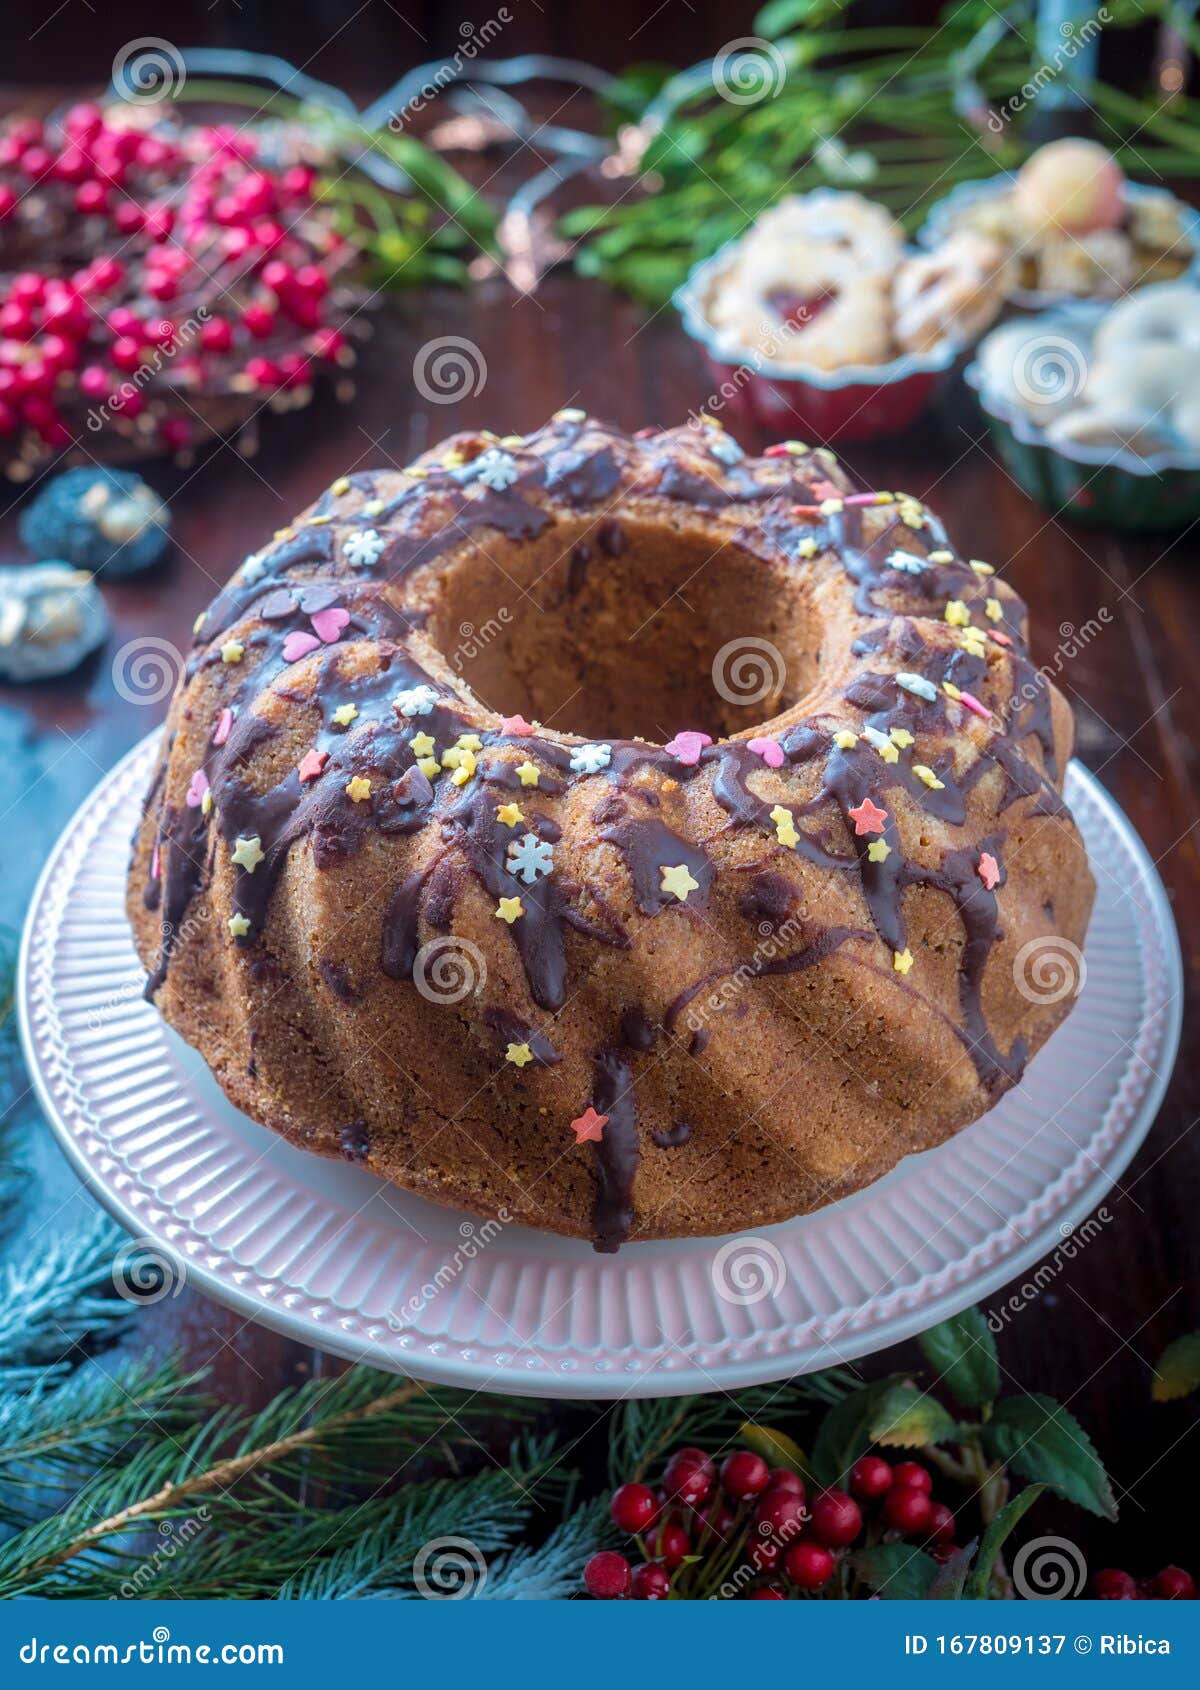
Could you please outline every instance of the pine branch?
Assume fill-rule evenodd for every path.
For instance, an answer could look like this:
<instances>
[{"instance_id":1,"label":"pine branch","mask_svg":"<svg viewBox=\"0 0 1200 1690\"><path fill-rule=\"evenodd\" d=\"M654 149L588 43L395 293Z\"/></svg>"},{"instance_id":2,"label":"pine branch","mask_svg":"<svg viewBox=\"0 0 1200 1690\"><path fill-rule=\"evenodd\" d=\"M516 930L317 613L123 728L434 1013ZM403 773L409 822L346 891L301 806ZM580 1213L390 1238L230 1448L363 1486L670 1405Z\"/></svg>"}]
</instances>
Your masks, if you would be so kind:
<instances>
[{"instance_id":1,"label":"pine branch","mask_svg":"<svg viewBox=\"0 0 1200 1690\"><path fill-rule=\"evenodd\" d=\"M488 1576L473 1592L475 1600L565 1600L577 1595L580 1587L580 1568L593 1553L624 1541L613 1526L606 1498L600 1497L574 1511L538 1548L519 1547L489 1567Z\"/></svg>"},{"instance_id":2,"label":"pine branch","mask_svg":"<svg viewBox=\"0 0 1200 1690\"><path fill-rule=\"evenodd\" d=\"M113 1261L125 1235L108 1217L98 1210L72 1232L52 1240L49 1246L31 1259L7 1264L0 1273L0 1391L13 1388L16 1380L5 1370L54 1365L84 1340L110 1336L126 1321L134 1305L112 1294Z\"/></svg>"}]
</instances>

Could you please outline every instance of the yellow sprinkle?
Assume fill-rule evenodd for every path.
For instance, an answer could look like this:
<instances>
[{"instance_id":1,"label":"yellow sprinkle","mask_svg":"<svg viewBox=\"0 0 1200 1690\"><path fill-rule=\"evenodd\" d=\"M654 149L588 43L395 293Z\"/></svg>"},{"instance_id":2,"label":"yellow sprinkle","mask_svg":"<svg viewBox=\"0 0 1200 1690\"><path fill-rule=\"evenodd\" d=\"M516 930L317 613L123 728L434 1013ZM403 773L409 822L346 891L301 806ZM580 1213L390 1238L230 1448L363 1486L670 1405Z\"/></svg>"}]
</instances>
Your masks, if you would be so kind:
<instances>
[{"instance_id":1,"label":"yellow sprinkle","mask_svg":"<svg viewBox=\"0 0 1200 1690\"><path fill-rule=\"evenodd\" d=\"M473 753L463 747L461 754L461 760L451 776L452 784L462 788L476 773L477 761Z\"/></svg>"},{"instance_id":2,"label":"yellow sprinkle","mask_svg":"<svg viewBox=\"0 0 1200 1690\"><path fill-rule=\"evenodd\" d=\"M907 975L913 965L913 958L910 950L907 948L900 952L895 952L893 958L893 966L895 971L902 975Z\"/></svg>"},{"instance_id":3,"label":"yellow sprinkle","mask_svg":"<svg viewBox=\"0 0 1200 1690\"><path fill-rule=\"evenodd\" d=\"M900 505L899 513L901 521L907 526L918 531L925 524L925 515L920 505L908 501Z\"/></svg>"},{"instance_id":4,"label":"yellow sprinkle","mask_svg":"<svg viewBox=\"0 0 1200 1690\"><path fill-rule=\"evenodd\" d=\"M206 612L201 611L195 619L192 626L192 630L194 634L198 634L206 619Z\"/></svg>"},{"instance_id":5,"label":"yellow sprinkle","mask_svg":"<svg viewBox=\"0 0 1200 1690\"><path fill-rule=\"evenodd\" d=\"M350 489L350 482L348 477L342 476L335 480L331 487L331 493L335 496L344 496Z\"/></svg>"},{"instance_id":6,"label":"yellow sprinkle","mask_svg":"<svg viewBox=\"0 0 1200 1690\"><path fill-rule=\"evenodd\" d=\"M818 543L813 537L809 536L800 541L797 550L799 556L806 559L815 556L819 550Z\"/></svg>"},{"instance_id":7,"label":"yellow sprinkle","mask_svg":"<svg viewBox=\"0 0 1200 1690\"><path fill-rule=\"evenodd\" d=\"M422 730L412 736L410 744L415 756L420 757L431 757L435 751L435 741L431 735Z\"/></svg>"},{"instance_id":8,"label":"yellow sprinkle","mask_svg":"<svg viewBox=\"0 0 1200 1690\"><path fill-rule=\"evenodd\" d=\"M315 514L308 518L309 525L317 525L326 524L334 520L330 514Z\"/></svg>"},{"instance_id":9,"label":"yellow sprinkle","mask_svg":"<svg viewBox=\"0 0 1200 1690\"><path fill-rule=\"evenodd\" d=\"M960 689L954 684L947 681L942 682L944 693L954 701L959 701L962 695Z\"/></svg>"},{"instance_id":10,"label":"yellow sprinkle","mask_svg":"<svg viewBox=\"0 0 1200 1690\"><path fill-rule=\"evenodd\" d=\"M850 730L841 730L833 735L833 741L836 747L842 750L852 749L857 743L858 736Z\"/></svg>"},{"instance_id":11,"label":"yellow sprinkle","mask_svg":"<svg viewBox=\"0 0 1200 1690\"><path fill-rule=\"evenodd\" d=\"M673 778L668 777L662 781L661 791L665 793L670 793L679 789L679 782Z\"/></svg>"},{"instance_id":12,"label":"yellow sprinkle","mask_svg":"<svg viewBox=\"0 0 1200 1690\"><path fill-rule=\"evenodd\" d=\"M371 794L371 779L359 776L353 776L344 789L348 797L354 802L360 802L366 800Z\"/></svg>"},{"instance_id":13,"label":"yellow sprinkle","mask_svg":"<svg viewBox=\"0 0 1200 1690\"><path fill-rule=\"evenodd\" d=\"M895 495L888 491L880 491L876 492L874 502L877 506L888 505L895 502Z\"/></svg>"},{"instance_id":14,"label":"yellow sprinkle","mask_svg":"<svg viewBox=\"0 0 1200 1690\"><path fill-rule=\"evenodd\" d=\"M896 747L887 736L883 734L880 730L869 727L864 730L864 736L884 762L892 765L898 761L899 753Z\"/></svg>"},{"instance_id":15,"label":"yellow sprinkle","mask_svg":"<svg viewBox=\"0 0 1200 1690\"><path fill-rule=\"evenodd\" d=\"M820 514L827 516L841 513L844 509L844 501L840 498L827 498L822 501L819 507Z\"/></svg>"},{"instance_id":16,"label":"yellow sprinkle","mask_svg":"<svg viewBox=\"0 0 1200 1690\"><path fill-rule=\"evenodd\" d=\"M540 782L540 771L538 766L527 760L517 766L516 772L523 786L538 786Z\"/></svg>"},{"instance_id":17,"label":"yellow sprinkle","mask_svg":"<svg viewBox=\"0 0 1200 1690\"><path fill-rule=\"evenodd\" d=\"M263 859L265 854L262 849L260 836L238 836L231 851L231 861L252 874Z\"/></svg>"},{"instance_id":18,"label":"yellow sprinkle","mask_svg":"<svg viewBox=\"0 0 1200 1690\"><path fill-rule=\"evenodd\" d=\"M355 720L358 714L358 707L352 703L347 703L340 706L333 712L332 719L335 725L345 727Z\"/></svg>"},{"instance_id":19,"label":"yellow sprinkle","mask_svg":"<svg viewBox=\"0 0 1200 1690\"><path fill-rule=\"evenodd\" d=\"M891 853L891 847L882 839L870 841L867 851L868 858L871 862L878 863L884 862Z\"/></svg>"},{"instance_id":20,"label":"yellow sprinkle","mask_svg":"<svg viewBox=\"0 0 1200 1690\"><path fill-rule=\"evenodd\" d=\"M514 827L522 823L525 819L518 805L514 803L506 803L497 807L496 814L497 820L505 826Z\"/></svg>"},{"instance_id":21,"label":"yellow sprinkle","mask_svg":"<svg viewBox=\"0 0 1200 1690\"><path fill-rule=\"evenodd\" d=\"M244 936L249 932L251 925L250 920L244 915L239 913L231 916L227 923L230 934L235 938Z\"/></svg>"},{"instance_id":22,"label":"yellow sprinkle","mask_svg":"<svg viewBox=\"0 0 1200 1690\"><path fill-rule=\"evenodd\" d=\"M363 510L364 514L370 517L375 517L381 514L384 509L384 502L377 498L373 498L365 503Z\"/></svg>"},{"instance_id":23,"label":"yellow sprinkle","mask_svg":"<svg viewBox=\"0 0 1200 1690\"><path fill-rule=\"evenodd\" d=\"M790 455L797 456L802 456L807 455L810 449L808 445L802 442L794 440L788 440L783 443L786 450Z\"/></svg>"},{"instance_id":24,"label":"yellow sprinkle","mask_svg":"<svg viewBox=\"0 0 1200 1690\"><path fill-rule=\"evenodd\" d=\"M901 727L890 729L889 736L895 745L903 750L914 743L914 737L910 731Z\"/></svg>"},{"instance_id":25,"label":"yellow sprinkle","mask_svg":"<svg viewBox=\"0 0 1200 1690\"><path fill-rule=\"evenodd\" d=\"M242 661L245 649L242 643L236 640L228 642L221 647L221 660L227 664L236 664Z\"/></svg>"},{"instance_id":26,"label":"yellow sprinkle","mask_svg":"<svg viewBox=\"0 0 1200 1690\"><path fill-rule=\"evenodd\" d=\"M435 779L440 772L440 764L435 756L419 758L416 766L431 780Z\"/></svg>"},{"instance_id":27,"label":"yellow sprinkle","mask_svg":"<svg viewBox=\"0 0 1200 1690\"><path fill-rule=\"evenodd\" d=\"M965 627L970 625L970 613L964 601L957 599L947 601L944 612L944 618L947 623L953 626Z\"/></svg>"},{"instance_id":28,"label":"yellow sprinkle","mask_svg":"<svg viewBox=\"0 0 1200 1690\"><path fill-rule=\"evenodd\" d=\"M441 766L445 769L453 769L458 767L463 757L462 747L455 746L446 750L441 759Z\"/></svg>"},{"instance_id":29,"label":"yellow sprinkle","mask_svg":"<svg viewBox=\"0 0 1200 1690\"><path fill-rule=\"evenodd\" d=\"M949 563L953 561L953 552L944 548L932 551L928 555L929 561L940 564Z\"/></svg>"},{"instance_id":30,"label":"yellow sprinkle","mask_svg":"<svg viewBox=\"0 0 1200 1690\"><path fill-rule=\"evenodd\" d=\"M502 437L498 443L503 447L509 449L520 447L524 445L524 436L512 434Z\"/></svg>"},{"instance_id":31,"label":"yellow sprinkle","mask_svg":"<svg viewBox=\"0 0 1200 1690\"><path fill-rule=\"evenodd\" d=\"M508 1043L505 1060L521 1068L533 1060L533 1053L528 1043Z\"/></svg>"},{"instance_id":32,"label":"yellow sprinkle","mask_svg":"<svg viewBox=\"0 0 1200 1690\"><path fill-rule=\"evenodd\" d=\"M660 870L662 891L672 895L682 902L686 900L690 892L699 888L699 882L693 877L685 864L670 866L662 866Z\"/></svg>"},{"instance_id":33,"label":"yellow sprinkle","mask_svg":"<svg viewBox=\"0 0 1200 1690\"><path fill-rule=\"evenodd\" d=\"M978 559L970 559L970 568L976 573L982 576L990 576L995 574L994 567Z\"/></svg>"},{"instance_id":34,"label":"yellow sprinkle","mask_svg":"<svg viewBox=\"0 0 1200 1690\"><path fill-rule=\"evenodd\" d=\"M293 536L294 530L289 526L278 529L274 533L274 538L281 541L289 539Z\"/></svg>"},{"instance_id":35,"label":"yellow sprinkle","mask_svg":"<svg viewBox=\"0 0 1200 1690\"><path fill-rule=\"evenodd\" d=\"M989 620L997 622L1002 621L1004 613L1001 602L993 597L986 599L985 613Z\"/></svg>"},{"instance_id":36,"label":"yellow sprinkle","mask_svg":"<svg viewBox=\"0 0 1200 1690\"><path fill-rule=\"evenodd\" d=\"M721 429L724 427L717 419L706 412L702 412L698 413L697 419L700 424Z\"/></svg>"},{"instance_id":37,"label":"yellow sprinkle","mask_svg":"<svg viewBox=\"0 0 1200 1690\"><path fill-rule=\"evenodd\" d=\"M482 741L476 733L467 733L460 735L456 743L458 747L474 752L482 750Z\"/></svg>"},{"instance_id":38,"label":"yellow sprinkle","mask_svg":"<svg viewBox=\"0 0 1200 1690\"><path fill-rule=\"evenodd\" d=\"M944 790L944 784L929 766L922 764L912 764L914 774L931 790Z\"/></svg>"},{"instance_id":39,"label":"yellow sprinkle","mask_svg":"<svg viewBox=\"0 0 1200 1690\"><path fill-rule=\"evenodd\" d=\"M202 797L200 807L203 815L207 815L212 811L213 805L213 800L212 793L210 788L206 788Z\"/></svg>"},{"instance_id":40,"label":"yellow sprinkle","mask_svg":"<svg viewBox=\"0 0 1200 1690\"><path fill-rule=\"evenodd\" d=\"M776 825L776 835L778 842L789 848L794 848L798 841L799 836L795 828L793 812L785 806L777 805L770 811L770 818Z\"/></svg>"},{"instance_id":41,"label":"yellow sprinkle","mask_svg":"<svg viewBox=\"0 0 1200 1690\"><path fill-rule=\"evenodd\" d=\"M496 918L504 920L507 924L511 925L525 913L520 895L511 897L501 897L494 913Z\"/></svg>"},{"instance_id":42,"label":"yellow sprinkle","mask_svg":"<svg viewBox=\"0 0 1200 1690\"><path fill-rule=\"evenodd\" d=\"M457 468L465 464L466 459L463 453L457 449L452 449L444 453L440 461L444 468Z\"/></svg>"}]
</instances>

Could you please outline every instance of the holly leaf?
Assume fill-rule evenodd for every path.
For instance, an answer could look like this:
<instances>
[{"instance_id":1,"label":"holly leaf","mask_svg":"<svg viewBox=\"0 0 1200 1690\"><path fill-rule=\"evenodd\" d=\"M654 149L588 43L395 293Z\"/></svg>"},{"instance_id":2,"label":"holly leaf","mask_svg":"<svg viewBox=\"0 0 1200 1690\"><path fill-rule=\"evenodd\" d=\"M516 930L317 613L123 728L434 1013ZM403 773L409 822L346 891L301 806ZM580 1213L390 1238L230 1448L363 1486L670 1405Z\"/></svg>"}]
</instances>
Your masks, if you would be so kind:
<instances>
[{"instance_id":1,"label":"holly leaf","mask_svg":"<svg viewBox=\"0 0 1200 1690\"><path fill-rule=\"evenodd\" d=\"M1185 1397L1200 1388L1200 1331L1181 1336L1168 1345L1157 1363L1151 1397L1157 1402L1167 1402Z\"/></svg>"},{"instance_id":2,"label":"holly leaf","mask_svg":"<svg viewBox=\"0 0 1200 1690\"><path fill-rule=\"evenodd\" d=\"M882 1599L910 1600L924 1598L938 1573L937 1564L924 1552L905 1543L881 1543L858 1552L851 1559L855 1573Z\"/></svg>"},{"instance_id":3,"label":"holly leaf","mask_svg":"<svg viewBox=\"0 0 1200 1690\"><path fill-rule=\"evenodd\" d=\"M783 1468L799 1476L810 1486L814 1483L812 1467L800 1446L786 1434L748 1421L741 1426L739 1435L742 1442L766 1461L771 1468Z\"/></svg>"},{"instance_id":4,"label":"holly leaf","mask_svg":"<svg viewBox=\"0 0 1200 1690\"><path fill-rule=\"evenodd\" d=\"M870 1434L873 1441L883 1445L904 1448L917 1448L945 1441L956 1436L959 1430L958 1423L937 1399L928 1393L909 1385L898 1384L892 1386L880 1400L871 1419Z\"/></svg>"},{"instance_id":5,"label":"holly leaf","mask_svg":"<svg viewBox=\"0 0 1200 1690\"><path fill-rule=\"evenodd\" d=\"M938 1565L936 1575L924 1594L926 1600L958 1600L963 1598L965 1584L969 1573L976 1544L975 1539L968 1545L957 1547L948 1559Z\"/></svg>"},{"instance_id":6,"label":"holly leaf","mask_svg":"<svg viewBox=\"0 0 1200 1690\"><path fill-rule=\"evenodd\" d=\"M818 1483L826 1487L838 1486L848 1474L850 1469L873 1441L870 1429L880 1403L898 1381L894 1376L864 1386L849 1394L831 1408L822 1421L812 1448L812 1468Z\"/></svg>"},{"instance_id":7,"label":"holly leaf","mask_svg":"<svg viewBox=\"0 0 1200 1690\"><path fill-rule=\"evenodd\" d=\"M964 1407L981 1408L994 1401L999 1393L1000 1379L998 1356L994 1336L983 1313L978 1308L969 1308L923 1333L918 1341L925 1356L955 1400Z\"/></svg>"},{"instance_id":8,"label":"holly leaf","mask_svg":"<svg viewBox=\"0 0 1200 1690\"><path fill-rule=\"evenodd\" d=\"M1037 1482L1028 1486L1014 1496L999 1509L984 1532L977 1559L965 1592L967 1599L974 1600L987 1599L989 1592L991 1578L997 1558L1005 1541L1020 1520L1047 1487Z\"/></svg>"},{"instance_id":9,"label":"holly leaf","mask_svg":"<svg viewBox=\"0 0 1200 1690\"><path fill-rule=\"evenodd\" d=\"M1084 1430L1068 1410L1046 1395L1032 1394L1002 1399L982 1429L983 1440L990 1454L1030 1481L1047 1485L1054 1493L1110 1520L1117 1518L1117 1507L1102 1461Z\"/></svg>"}]
</instances>

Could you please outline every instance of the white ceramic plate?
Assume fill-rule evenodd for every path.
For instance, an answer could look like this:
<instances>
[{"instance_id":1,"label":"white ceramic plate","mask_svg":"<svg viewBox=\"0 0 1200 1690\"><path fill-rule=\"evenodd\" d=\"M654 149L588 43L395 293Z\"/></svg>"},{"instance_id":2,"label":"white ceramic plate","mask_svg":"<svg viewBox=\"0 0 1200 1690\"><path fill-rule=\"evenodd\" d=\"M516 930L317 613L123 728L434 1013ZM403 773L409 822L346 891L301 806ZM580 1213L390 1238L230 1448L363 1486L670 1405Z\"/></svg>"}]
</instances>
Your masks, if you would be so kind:
<instances>
[{"instance_id":1,"label":"white ceramic plate","mask_svg":"<svg viewBox=\"0 0 1200 1690\"><path fill-rule=\"evenodd\" d=\"M19 1008L28 1057L48 1119L68 1157L99 1200L131 1231L177 1264L189 1282L247 1316L327 1351L439 1382L539 1396L613 1397L727 1389L805 1372L893 1344L993 1292L1059 1243L1117 1181L1155 1116L1179 1041L1182 966L1163 888L1141 843L1099 783L1074 765L1066 792L1087 841L1099 893L1086 948L1087 979L1071 1016L1000 1105L949 1143L904 1162L875 1186L821 1212L747 1236L630 1245L608 1258L572 1240L474 1221L407 1196L361 1171L295 1150L233 1109L194 1053L140 996L143 979L122 909L128 846L155 753L152 735L101 783L53 850L32 903L22 953Z\"/></svg>"}]
</instances>

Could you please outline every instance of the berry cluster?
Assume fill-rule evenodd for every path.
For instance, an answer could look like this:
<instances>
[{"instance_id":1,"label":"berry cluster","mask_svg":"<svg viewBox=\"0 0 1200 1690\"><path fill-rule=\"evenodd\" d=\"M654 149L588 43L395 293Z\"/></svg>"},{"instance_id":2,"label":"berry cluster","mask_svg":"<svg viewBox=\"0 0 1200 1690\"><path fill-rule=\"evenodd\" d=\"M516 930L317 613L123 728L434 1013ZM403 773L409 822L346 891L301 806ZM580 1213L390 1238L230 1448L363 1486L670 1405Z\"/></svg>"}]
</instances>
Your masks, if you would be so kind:
<instances>
[{"instance_id":1,"label":"berry cluster","mask_svg":"<svg viewBox=\"0 0 1200 1690\"><path fill-rule=\"evenodd\" d=\"M1104 1600L1129 1600L1150 1599L1191 1600L1196 1598L1196 1583L1191 1574L1179 1566L1167 1566L1153 1577L1139 1580L1121 1569L1105 1569L1097 1573L1092 1580L1092 1596Z\"/></svg>"},{"instance_id":2,"label":"berry cluster","mask_svg":"<svg viewBox=\"0 0 1200 1690\"><path fill-rule=\"evenodd\" d=\"M725 1594L760 1600L822 1592L834 1577L845 1551L860 1541L905 1539L928 1545L936 1560L952 1554L955 1519L949 1508L932 1498L932 1476L921 1464L906 1460L893 1466L879 1456L865 1455L851 1470L848 1490L826 1489L807 1499L804 1482L791 1470L770 1467L761 1456L746 1448L733 1452L719 1466L701 1449L686 1448L671 1456L657 1490L637 1481L621 1485L610 1499L615 1526L635 1539L642 1558L637 1566L617 1551L601 1551L584 1568L584 1587L596 1599L661 1599L671 1595Z\"/></svg>"},{"instance_id":3,"label":"berry cluster","mask_svg":"<svg viewBox=\"0 0 1200 1690\"><path fill-rule=\"evenodd\" d=\"M247 413L259 397L308 387L317 364L346 361L347 347L331 297L333 278L352 252L314 198L318 178L311 164L262 162L256 135L227 126L190 126L159 118L150 129L134 127L127 111L112 117L92 102L73 105L52 130L34 119L13 117L0 132L0 438L18 436L27 465L71 445L99 406L116 433L169 451L182 449L211 400L236 396Z\"/></svg>"}]
</instances>

